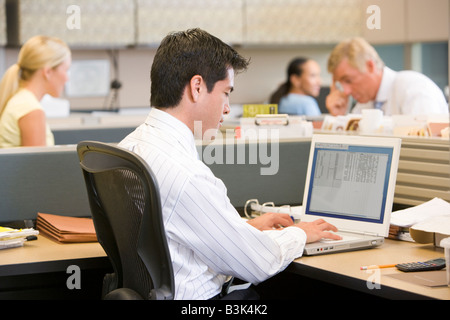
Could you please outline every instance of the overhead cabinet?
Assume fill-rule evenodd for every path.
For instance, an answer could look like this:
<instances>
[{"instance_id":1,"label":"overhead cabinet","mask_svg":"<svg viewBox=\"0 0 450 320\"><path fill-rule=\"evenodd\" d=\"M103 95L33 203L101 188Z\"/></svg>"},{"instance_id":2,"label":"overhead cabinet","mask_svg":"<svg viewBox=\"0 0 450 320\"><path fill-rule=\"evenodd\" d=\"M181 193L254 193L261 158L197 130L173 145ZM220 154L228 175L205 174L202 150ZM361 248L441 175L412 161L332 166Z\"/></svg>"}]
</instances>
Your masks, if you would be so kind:
<instances>
[{"instance_id":1,"label":"overhead cabinet","mask_svg":"<svg viewBox=\"0 0 450 320\"><path fill-rule=\"evenodd\" d=\"M246 0L245 17L245 44L265 44L289 45L296 44L324 44L335 43L347 38L361 35L362 13L360 0L255 0Z\"/></svg>"},{"instance_id":2,"label":"overhead cabinet","mask_svg":"<svg viewBox=\"0 0 450 320\"><path fill-rule=\"evenodd\" d=\"M73 47L91 47L157 46L168 33L195 27L203 28L231 45L262 45L267 46L317 44L334 44L349 37L362 36L373 43L397 43L427 41L448 41L449 0L376 0L197 0L0 0L0 21L5 14L4 1L8 18L8 40L10 44L20 45L33 35L44 34L60 37ZM0 24L0 45L5 42L4 29L5 24Z\"/></svg>"},{"instance_id":3,"label":"overhead cabinet","mask_svg":"<svg viewBox=\"0 0 450 320\"><path fill-rule=\"evenodd\" d=\"M242 44L243 40L243 10L244 0L229 0L225 1L221 0L137 0L137 21L136 25L137 31L137 44L146 45L159 44L162 39L169 33L175 31L198 27L208 31L225 42L233 44Z\"/></svg>"},{"instance_id":4,"label":"overhead cabinet","mask_svg":"<svg viewBox=\"0 0 450 320\"><path fill-rule=\"evenodd\" d=\"M21 45L31 37L38 34L59 37L72 47L109 47L133 45L135 41L135 8L134 1L126 0L53 0L40 1L32 0L7 0L9 17L8 26L10 30L9 40L10 44Z\"/></svg>"}]
</instances>

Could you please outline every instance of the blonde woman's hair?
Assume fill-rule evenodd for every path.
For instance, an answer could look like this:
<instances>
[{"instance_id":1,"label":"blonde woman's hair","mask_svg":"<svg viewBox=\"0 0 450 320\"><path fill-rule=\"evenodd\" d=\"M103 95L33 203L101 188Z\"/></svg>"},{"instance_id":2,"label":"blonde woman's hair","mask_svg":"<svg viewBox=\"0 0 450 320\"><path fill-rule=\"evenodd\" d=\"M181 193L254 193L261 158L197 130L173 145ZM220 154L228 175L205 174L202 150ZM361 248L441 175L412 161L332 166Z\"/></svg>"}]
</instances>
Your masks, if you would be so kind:
<instances>
[{"instance_id":1,"label":"blonde woman's hair","mask_svg":"<svg viewBox=\"0 0 450 320\"><path fill-rule=\"evenodd\" d=\"M332 74L339 64L343 59L347 58L350 65L355 68L362 72L366 72L366 62L370 60L374 61L377 68L380 70L384 67L384 63L379 56L375 49L364 39L359 37L355 37L344 41L338 44L333 50L328 60L328 71Z\"/></svg>"},{"instance_id":2,"label":"blonde woman's hair","mask_svg":"<svg viewBox=\"0 0 450 320\"><path fill-rule=\"evenodd\" d=\"M22 47L20 51L17 63L11 66L5 73L0 83L0 116L11 97L18 91L22 84L30 79L36 71L45 67L55 68L71 56L69 47L61 40L57 38L45 36L36 36L29 39Z\"/></svg>"}]
</instances>

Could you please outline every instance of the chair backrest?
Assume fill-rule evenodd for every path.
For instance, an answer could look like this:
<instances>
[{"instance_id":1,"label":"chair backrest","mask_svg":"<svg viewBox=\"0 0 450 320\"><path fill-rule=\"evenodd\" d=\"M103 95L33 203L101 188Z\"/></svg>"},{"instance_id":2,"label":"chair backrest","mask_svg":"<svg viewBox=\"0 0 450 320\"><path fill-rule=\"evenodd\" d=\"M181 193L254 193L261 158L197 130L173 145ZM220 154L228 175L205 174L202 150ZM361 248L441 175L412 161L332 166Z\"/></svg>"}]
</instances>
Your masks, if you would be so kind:
<instances>
[{"instance_id":1,"label":"chair backrest","mask_svg":"<svg viewBox=\"0 0 450 320\"><path fill-rule=\"evenodd\" d=\"M174 281L172 265L163 223L158 185L151 170L144 160L137 155L121 148L103 143L91 141L83 141L78 144L77 150L86 185L92 215L98 239L110 259L113 266L115 277L115 284L109 290L117 288L129 288L137 292L145 299L173 299L174 293Z\"/></svg>"}]
</instances>

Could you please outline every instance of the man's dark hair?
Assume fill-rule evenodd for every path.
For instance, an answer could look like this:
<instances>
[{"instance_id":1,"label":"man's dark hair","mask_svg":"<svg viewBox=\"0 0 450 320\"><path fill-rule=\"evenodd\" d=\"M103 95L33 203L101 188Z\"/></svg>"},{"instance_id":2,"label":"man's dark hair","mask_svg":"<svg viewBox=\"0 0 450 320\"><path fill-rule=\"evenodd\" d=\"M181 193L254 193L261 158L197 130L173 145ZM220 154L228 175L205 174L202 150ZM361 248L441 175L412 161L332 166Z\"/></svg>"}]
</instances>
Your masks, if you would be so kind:
<instances>
[{"instance_id":1,"label":"man's dark hair","mask_svg":"<svg viewBox=\"0 0 450 320\"><path fill-rule=\"evenodd\" d=\"M156 53L151 70L151 105L159 108L172 107L178 105L181 100L185 88L194 75L200 75L206 83L208 92L212 91L216 82L226 79L228 69L233 68L236 73L243 71L247 68L249 61L245 59L232 48L214 36L200 29L196 28L170 34L163 39Z\"/></svg>"}]
</instances>

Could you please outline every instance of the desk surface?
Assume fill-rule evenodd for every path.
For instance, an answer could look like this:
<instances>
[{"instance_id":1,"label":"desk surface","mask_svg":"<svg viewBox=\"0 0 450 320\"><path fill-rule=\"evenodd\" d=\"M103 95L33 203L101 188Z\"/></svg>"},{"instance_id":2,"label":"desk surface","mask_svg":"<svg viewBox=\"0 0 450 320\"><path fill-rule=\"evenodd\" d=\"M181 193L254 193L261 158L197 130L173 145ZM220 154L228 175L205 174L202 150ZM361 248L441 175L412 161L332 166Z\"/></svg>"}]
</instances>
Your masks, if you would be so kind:
<instances>
[{"instance_id":1,"label":"desk surface","mask_svg":"<svg viewBox=\"0 0 450 320\"><path fill-rule=\"evenodd\" d=\"M393 268L376 269L381 274L375 274L373 270L364 271L360 269L361 266L376 265L385 265L405 262L422 261L444 256L443 249L428 245L386 239L385 243L381 247L364 250L316 256L304 256L298 259L292 264L290 269L308 276L332 283L380 296L389 298L398 299L421 298L419 297L450 300L450 287L428 287L393 278L388 275L404 273ZM374 288L370 289L367 284L368 281L380 284L379 289Z\"/></svg>"},{"instance_id":2,"label":"desk surface","mask_svg":"<svg viewBox=\"0 0 450 320\"><path fill-rule=\"evenodd\" d=\"M108 266L109 261L102 247L98 242L86 243L59 243L48 238L40 234L37 240L25 242L23 247L12 248L0 250L0 276L5 276L27 274L54 271L65 271L68 265L75 264L89 268L91 267Z\"/></svg>"},{"instance_id":3,"label":"desk surface","mask_svg":"<svg viewBox=\"0 0 450 320\"><path fill-rule=\"evenodd\" d=\"M101 246L98 242L84 243L60 243L52 240L42 235L39 235L37 240L25 242L23 247L13 248L7 249L0 251L0 266L11 264L29 263L49 261L88 258L106 256L106 254Z\"/></svg>"}]
</instances>

